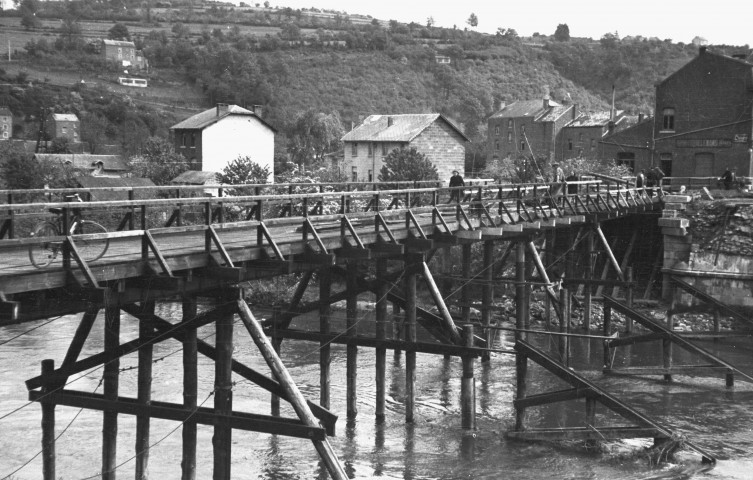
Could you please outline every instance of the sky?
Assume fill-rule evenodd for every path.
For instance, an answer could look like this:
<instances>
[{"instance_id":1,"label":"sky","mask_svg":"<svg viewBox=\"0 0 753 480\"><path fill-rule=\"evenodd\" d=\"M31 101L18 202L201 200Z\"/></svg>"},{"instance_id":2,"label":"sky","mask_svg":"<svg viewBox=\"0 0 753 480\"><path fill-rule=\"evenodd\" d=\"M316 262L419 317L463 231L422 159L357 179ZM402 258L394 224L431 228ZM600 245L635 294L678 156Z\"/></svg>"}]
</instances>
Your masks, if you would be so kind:
<instances>
[{"instance_id":1,"label":"sky","mask_svg":"<svg viewBox=\"0 0 753 480\"><path fill-rule=\"evenodd\" d=\"M513 28L522 36L530 36L534 33L553 34L558 24L567 24L572 36L599 39L606 33L618 33L620 37L633 36L656 37L663 40L670 39L674 42L690 43L695 36L704 37L710 44L753 45L753 0L716 0L703 2L698 0L494 0L458 0L450 2L443 0L375 0L362 2L350 0L270 0L270 6L331 9L356 14L370 15L381 20L413 21L425 25L428 17L433 17L436 26L466 28L469 15L475 12L479 21L476 30L494 34L498 28ZM245 1L252 4L259 0Z\"/></svg>"}]
</instances>

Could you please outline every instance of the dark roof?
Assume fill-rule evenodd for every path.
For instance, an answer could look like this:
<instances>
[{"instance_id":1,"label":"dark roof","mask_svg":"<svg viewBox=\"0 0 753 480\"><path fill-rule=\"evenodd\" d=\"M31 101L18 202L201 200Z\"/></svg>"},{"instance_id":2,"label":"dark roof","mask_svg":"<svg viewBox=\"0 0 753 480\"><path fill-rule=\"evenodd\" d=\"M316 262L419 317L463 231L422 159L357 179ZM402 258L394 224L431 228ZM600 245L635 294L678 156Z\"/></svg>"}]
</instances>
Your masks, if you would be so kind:
<instances>
[{"instance_id":1,"label":"dark roof","mask_svg":"<svg viewBox=\"0 0 753 480\"><path fill-rule=\"evenodd\" d=\"M550 122L555 121L570 110L573 107L570 105L555 105L549 107L547 112L534 120L540 122Z\"/></svg>"},{"instance_id":2,"label":"dark roof","mask_svg":"<svg viewBox=\"0 0 753 480\"><path fill-rule=\"evenodd\" d=\"M187 129L203 129L219 121L224 118L232 115L247 116L254 117L264 125L276 133L275 128L251 111L235 105L228 105L219 108L219 115L217 107L209 109L194 115L172 126L170 130Z\"/></svg>"},{"instance_id":3,"label":"dark roof","mask_svg":"<svg viewBox=\"0 0 753 480\"><path fill-rule=\"evenodd\" d=\"M43 160L45 159L59 162L63 164L71 165L73 168L86 169L90 169L94 167L97 162L102 162L105 170L123 172L129 170L126 160L118 155L104 155L82 154L52 154L38 153L33 156L38 159Z\"/></svg>"},{"instance_id":4,"label":"dark roof","mask_svg":"<svg viewBox=\"0 0 753 480\"><path fill-rule=\"evenodd\" d=\"M584 113L567 125L567 127L601 127L608 126L611 118L610 111L606 111L592 112ZM615 123L618 123L622 121L624 117L622 117L623 111L617 110L615 113Z\"/></svg>"},{"instance_id":5,"label":"dark roof","mask_svg":"<svg viewBox=\"0 0 753 480\"><path fill-rule=\"evenodd\" d=\"M104 45L127 47L135 48L135 46L134 42L117 40L103 39L102 41Z\"/></svg>"},{"instance_id":6,"label":"dark roof","mask_svg":"<svg viewBox=\"0 0 753 480\"><path fill-rule=\"evenodd\" d=\"M0 116L12 116L12 114L10 110L6 107L0 107Z\"/></svg>"},{"instance_id":7,"label":"dark roof","mask_svg":"<svg viewBox=\"0 0 753 480\"><path fill-rule=\"evenodd\" d=\"M749 68L753 67L753 63L748 62L747 60L736 58L721 54L709 51L704 47L701 53L699 54L677 70L659 82L658 86L666 82L687 68L691 67L695 63L709 58L713 58L717 60L725 61L740 65L740 66Z\"/></svg>"},{"instance_id":8,"label":"dark roof","mask_svg":"<svg viewBox=\"0 0 753 480\"><path fill-rule=\"evenodd\" d=\"M135 177L106 177L83 176L75 178L82 188L99 188L104 187L108 188L119 187L154 187L155 185L151 179ZM128 195L127 191L110 191L105 190L92 192L92 201L128 200ZM148 189L146 190L140 190L135 196L138 198L152 198L156 195L156 190Z\"/></svg>"},{"instance_id":9,"label":"dark roof","mask_svg":"<svg viewBox=\"0 0 753 480\"><path fill-rule=\"evenodd\" d=\"M563 105L553 101L549 100L549 108L544 108L543 99L538 99L534 100L529 100L517 101L509 105L507 105L491 116L491 118L508 118L531 117L537 118L547 113L554 108L559 107L563 107Z\"/></svg>"},{"instance_id":10,"label":"dark roof","mask_svg":"<svg viewBox=\"0 0 753 480\"><path fill-rule=\"evenodd\" d=\"M190 185L218 184L217 176L217 172L205 171L197 171L189 170L182 173L170 181L171 184Z\"/></svg>"},{"instance_id":11,"label":"dark roof","mask_svg":"<svg viewBox=\"0 0 753 480\"><path fill-rule=\"evenodd\" d=\"M410 142L436 121L440 119L446 123L466 141L470 141L462 131L452 122L441 114L432 114L375 115L371 115L365 119L363 123L342 137L343 142L371 141L376 142Z\"/></svg>"}]
</instances>

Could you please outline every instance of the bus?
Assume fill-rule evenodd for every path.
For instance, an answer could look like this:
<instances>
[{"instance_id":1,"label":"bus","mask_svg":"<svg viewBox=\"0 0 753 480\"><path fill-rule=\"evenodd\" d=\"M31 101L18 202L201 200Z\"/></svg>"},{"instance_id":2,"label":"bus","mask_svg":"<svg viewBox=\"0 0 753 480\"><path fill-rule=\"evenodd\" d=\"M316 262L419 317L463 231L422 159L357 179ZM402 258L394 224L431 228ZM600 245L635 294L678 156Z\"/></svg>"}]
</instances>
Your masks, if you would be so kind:
<instances>
[{"instance_id":1,"label":"bus","mask_svg":"<svg viewBox=\"0 0 753 480\"><path fill-rule=\"evenodd\" d=\"M125 86L137 87L141 87L143 88L147 87L147 80L143 79L123 77L118 77L118 83Z\"/></svg>"}]
</instances>

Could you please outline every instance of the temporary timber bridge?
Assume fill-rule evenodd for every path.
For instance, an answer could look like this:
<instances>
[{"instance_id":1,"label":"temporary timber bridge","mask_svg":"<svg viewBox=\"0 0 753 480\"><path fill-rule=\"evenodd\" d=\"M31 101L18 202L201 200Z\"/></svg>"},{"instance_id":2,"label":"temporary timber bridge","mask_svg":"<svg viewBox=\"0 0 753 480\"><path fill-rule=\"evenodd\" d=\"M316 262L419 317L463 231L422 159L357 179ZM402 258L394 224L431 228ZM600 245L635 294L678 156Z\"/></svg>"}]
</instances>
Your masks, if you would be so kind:
<instances>
[{"instance_id":1,"label":"temporary timber bridge","mask_svg":"<svg viewBox=\"0 0 753 480\"><path fill-rule=\"evenodd\" d=\"M659 442L670 438L674 433L604 391L530 343L529 307L532 288L543 288L559 322L561 349L569 350L571 301L583 301L585 328L589 328L595 291L605 303L605 369L610 371L609 350L632 341L612 334L609 312L618 311L646 326L653 333L633 341L657 339L690 348L680 336L632 311L634 282L630 252L642 234L636 229L620 263L604 232L611 223L658 217L662 206L662 193L636 189L614 179L602 178L569 184L568 193L540 184L501 185L481 181L466 187L451 202L451 189L432 182L399 182L388 184L309 184L4 191L0 232L0 325L81 313L79 325L61 365L43 359L40 375L27 381L30 399L42 404L43 475L50 480L55 478L55 405L63 405L103 411L102 479L115 479L118 414L137 416L136 478L144 479L149 459L150 418L183 422L183 479L195 477L197 424L213 425L214 479L230 479L231 437L233 428L311 439L332 478L348 478L327 438L335 433L336 415L330 412L330 344L347 344L347 416L356 415L358 347L376 349L376 418L385 417L386 350L405 351L406 382L405 421L414 421L416 353L460 356L463 363L461 402L463 428L475 428L474 359L488 361L492 352L517 355L516 426L509 436L523 439L652 437ZM167 339L182 341L184 356L184 403L178 404L151 400L153 346ZM320 399L316 402L304 398L278 355L284 338L320 343ZM276 309L270 318L259 322L243 299L243 282L295 273L301 278L285 310ZM526 410L541 404L586 398L584 427L549 431L526 425ZM493 349L493 285L514 285L517 341L514 350ZM236 374L271 392L271 414L234 411L231 375ZM234 316L238 315L272 372L271 378L233 359ZM529 359L571 385L571 390L528 395L526 374ZM197 406L197 353L215 361L214 407ZM376 296L376 327L373 336L356 333L357 296L369 292ZM129 398L119 390L119 358L137 351L138 355L138 392ZM104 367L103 394L66 389L70 377L98 366ZM79 355L101 309L105 319L103 352L84 358ZM597 402L635 424L626 428L594 425ZM121 311L139 320L139 338L120 343ZM155 314L155 301L182 301L182 319L165 319ZM330 305L346 300L346 329L331 331ZM444 299L453 282L460 284L460 317L455 319ZM419 277L433 300L437 314L416 305ZM82 218L104 223L108 232L78 233L75 226ZM196 328L214 323L217 337L214 346L197 339ZM294 318L318 310L320 320L302 329L289 328ZM319 302L304 303L303 296L315 273L319 287ZM461 276L449 274L451 250L461 249ZM390 303L405 316L396 334L386 309ZM483 247L482 268L472 273L472 246L478 243ZM33 228L52 212L58 217L59 230ZM298 418L280 418L279 398L289 402ZM740 372L703 352L727 378ZM481 303L471 302L470 288L475 283L481 286ZM212 306L198 314L197 297L213 299ZM692 443L685 443L708 463L715 458ZM417 341L417 325L425 329L434 341ZM345 290L332 293L333 279L344 279ZM471 307L480 308L480 322L471 323ZM603 258L602 275L594 279L597 257ZM432 258L444 271L435 276L429 265ZM43 261L30 262L40 252L49 252ZM671 375L671 363L656 371ZM70 203L72 193L87 201ZM516 274L504 277L507 263Z\"/></svg>"}]
</instances>

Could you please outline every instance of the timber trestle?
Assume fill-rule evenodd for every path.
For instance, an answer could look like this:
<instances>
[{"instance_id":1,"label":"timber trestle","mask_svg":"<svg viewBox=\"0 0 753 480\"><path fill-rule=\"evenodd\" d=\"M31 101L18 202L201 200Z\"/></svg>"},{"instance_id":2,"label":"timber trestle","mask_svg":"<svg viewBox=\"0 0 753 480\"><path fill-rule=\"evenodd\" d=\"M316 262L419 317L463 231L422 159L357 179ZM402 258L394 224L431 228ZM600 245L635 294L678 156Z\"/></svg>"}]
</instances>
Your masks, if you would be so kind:
<instances>
[{"instance_id":1,"label":"timber trestle","mask_svg":"<svg viewBox=\"0 0 753 480\"><path fill-rule=\"evenodd\" d=\"M166 189L172 198L141 198L132 190L125 190L128 200L97 201L97 189L83 191L92 201L75 204L75 209L104 225L108 233L29 236L33 225L52 209L59 209L66 227L74 209L70 203L54 201L68 191L8 192L2 231L10 238L0 238L0 326L56 316L84 313L64 360L58 367L45 360L41 375L27 381L30 398L43 404L44 479L54 479L54 405L81 407L103 411L102 479L115 479L118 415L136 415L136 476L141 480L148 468L151 417L181 422L183 430L183 479L191 479L196 466L196 424L213 425L214 479L229 480L233 428L310 439L333 479L348 478L327 438L335 433L336 416L330 411L331 344L347 345L347 417L357 416L358 348L376 349L376 419L385 420L386 349L405 354L405 421L414 422L416 397L416 353L456 356L462 360L461 413L463 428L475 429L475 360L489 361L492 353L516 353L495 347L492 321L494 286L515 285L517 329L528 328L531 288L541 286L563 330L579 285L586 285L581 297L590 305L592 286L608 285L632 292L633 281L626 266L628 254L620 265L600 227L602 223L661 208L659 197L603 180L578 182L578 194L551 195L549 185L471 185L458 201L450 202L450 189L433 185L370 184L371 190L355 184L332 185L220 186L217 197L190 196L200 189ZM183 344L183 404L151 399L153 346L170 338ZM318 343L321 394L317 402L304 399L280 358L284 338ZM242 295L247 281L297 274L299 281L286 307L258 322ZM233 374L270 392L271 415L243 412L233 409ZM268 376L232 358L235 316L240 319L273 375ZM589 259L600 240L616 279L584 277L561 261L577 254ZM138 353L138 391L133 397L119 390L119 358ZM103 393L82 392L65 388L72 377L97 367L103 368ZM197 398L197 354L215 361L214 389L206 399ZM78 358L100 311L105 313L104 351L85 358ZM373 331L360 330L359 294L375 299ZM177 301L184 307L179 322L155 314L155 303ZM121 312L139 321L139 338L121 343ZM472 321L471 284L482 281L479 321ZM331 321L332 304L345 301L344 327L338 332ZM196 337L196 328L214 324L216 339L214 347ZM32 266L29 256L40 251L55 251L47 267ZM279 399L289 402L298 418L280 418ZM451 275L454 248L461 249L461 275ZM473 273L473 246L483 253L481 269ZM669 433L656 425L637 422L660 437ZM404 313L394 319L386 313L388 304ZM308 313L307 319L303 328L292 325L295 319ZM588 385L589 395L613 401ZM198 299L210 299L207 309L199 312ZM417 304L422 291L432 306ZM515 278L504 277L507 267L514 268ZM318 301L309 298L316 282ZM87 256L92 249L105 252L98 256ZM527 346L518 342L518 358Z\"/></svg>"}]
</instances>

